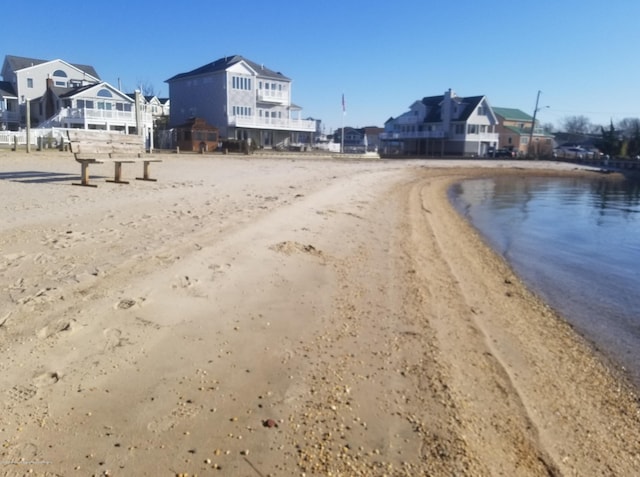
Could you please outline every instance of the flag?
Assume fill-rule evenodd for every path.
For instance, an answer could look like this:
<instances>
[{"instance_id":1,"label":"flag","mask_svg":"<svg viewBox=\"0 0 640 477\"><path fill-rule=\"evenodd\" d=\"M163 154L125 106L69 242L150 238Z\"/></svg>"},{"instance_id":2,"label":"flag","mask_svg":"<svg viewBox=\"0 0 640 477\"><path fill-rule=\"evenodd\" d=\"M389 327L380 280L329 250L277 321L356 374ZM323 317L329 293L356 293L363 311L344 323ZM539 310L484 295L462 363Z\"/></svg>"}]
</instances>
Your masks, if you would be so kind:
<instances>
[{"instance_id":1,"label":"flag","mask_svg":"<svg viewBox=\"0 0 640 477\"><path fill-rule=\"evenodd\" d=\"M344 114L346 111L346 106L344 94L342 94L342 108Z\"/></svg>"}]
</instances>

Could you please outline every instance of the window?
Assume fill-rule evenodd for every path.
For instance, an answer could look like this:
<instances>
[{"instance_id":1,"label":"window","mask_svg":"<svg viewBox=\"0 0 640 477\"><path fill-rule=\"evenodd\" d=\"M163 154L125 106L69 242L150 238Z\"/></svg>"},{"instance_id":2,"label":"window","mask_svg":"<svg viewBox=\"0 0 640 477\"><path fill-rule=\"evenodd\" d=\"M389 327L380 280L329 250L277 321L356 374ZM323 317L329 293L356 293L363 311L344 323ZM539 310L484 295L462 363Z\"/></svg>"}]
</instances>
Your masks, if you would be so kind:
<instances>
[{"instance_id":1,"label":"window","mask_svg":"<svg viewBox=\"0 0 640 477\"><path fill-rule=\"evenodd\" d=\"M478 125L473 124L469 124L468 127L468 134L477 134L478 132Z\"/></svg>"},{"instance_id":2,"label":"window","mask_svg":"<svg viewBox=\"0 0 640 477\"><path fill-rule=\"evenodd\" d=\"M67 77L67 73L62 70L55 70L52 75L54 78L54 85L62 87L66 87L67 83L66 79Z\"/></svg>"},{"instance_id":3,"label":"window","mask_svg":"<svg viewBox=\"0 0 640 477\"><path fill-rule=\"evenodd\" d=\"M252 110L250 107L240 106L233 106L232 109L232 114L235 116L251 116L252 114Z\"/></svg>"},{"instance_id":4,"label":"window","mask_svg":"<svg viewBox=\"0 0 640 477\"><path fill-rule=\"evenodd\" d=\"M108 90L104 88L102 88L97 94L98 97L103 97L110 98L113 96L111 92Z\"/></svg>"},{"instance_id":5,"label":"window","mask_svg":"<svg viewBox=\"0 0 640 477\"><path fill-rule=\"evenodd\" d=\"M93 101L78 99L76 105L77 103L77 107L81 109L85 108L88 109L92 109L94 108L94 104Z\"/></svg>"},{"instance_id":6,"label":"window","mask_svg":"<svg viewBox=\"0 0 640 477\"><path fill-rule=\"evenodd\" d=\"M31 78L27 78L27 86L28 88L32 88L34 87L33 84L33 79Z\"/></svg>"},{"instance_id":7,"label":"window","mask_svg":"<svg viewBox=\"0 0 640 477\"><path fill-rule=\"evenodd\" d=\"M247 90L251 90L251 78L247 77L232 76L232 88L234 89Z\"/></svg>"}]
</instances>

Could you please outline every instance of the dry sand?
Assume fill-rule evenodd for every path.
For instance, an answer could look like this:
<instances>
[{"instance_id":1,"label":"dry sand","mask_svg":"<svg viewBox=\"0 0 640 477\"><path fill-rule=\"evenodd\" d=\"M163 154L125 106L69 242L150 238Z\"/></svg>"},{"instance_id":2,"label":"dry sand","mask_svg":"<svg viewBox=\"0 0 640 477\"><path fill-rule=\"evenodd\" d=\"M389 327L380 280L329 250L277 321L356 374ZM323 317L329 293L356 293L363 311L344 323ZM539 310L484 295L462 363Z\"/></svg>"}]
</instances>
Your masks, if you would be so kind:
<instances>
[{"instance_id":1,"label":"dry sand","mask_svg":"<svg viewBox=\"0 0 640 477\"><path fill-rule=\"evenodd\" d=\"M84 476L88 475L363 476L632 476L640 470L640 405L630 386L548 307L533 296L448 203L445 192L450 182L485 174L579 174L572 165L498 161L345 161L299 158L167 155L150 169L158 181L115 185L103 181L113 171L105 165L91 167L98 188L74 187L80 168L67 153L0 153L0 474L6 475ZM139 176L138 165L124 165L124 176Z\"/></svg>"}]
</instances>

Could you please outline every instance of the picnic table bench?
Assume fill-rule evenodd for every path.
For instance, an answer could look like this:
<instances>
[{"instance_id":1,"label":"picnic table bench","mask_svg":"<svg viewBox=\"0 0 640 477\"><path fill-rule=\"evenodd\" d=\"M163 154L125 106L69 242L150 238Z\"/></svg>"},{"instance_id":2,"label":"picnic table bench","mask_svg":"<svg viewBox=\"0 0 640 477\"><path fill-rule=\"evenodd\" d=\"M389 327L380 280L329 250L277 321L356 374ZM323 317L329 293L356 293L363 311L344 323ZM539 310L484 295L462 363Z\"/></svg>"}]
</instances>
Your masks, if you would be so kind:
<instances>
[{"instance_id":1,"label":"picnic table bench","mask_svg":"<svg viewBox=\"0 0 640 477\"><path fill-rule=\"evenodd\" d=\"M88 167L92 164L114 163L114 178L106 181L121 184L128 184L129 182L122 179L122 163L143 162L143 177L136 177L136 180L157 181L149 176L149 166L151 162L162 162L161 159L152 158L146 155L143 139L137 135L126 134L119 132L78 130L68 130L70 150L74 154L75 160L81 164L81 182L73 185L97 187L97 185L89 183Z\"/></svg>"}]
</instances>

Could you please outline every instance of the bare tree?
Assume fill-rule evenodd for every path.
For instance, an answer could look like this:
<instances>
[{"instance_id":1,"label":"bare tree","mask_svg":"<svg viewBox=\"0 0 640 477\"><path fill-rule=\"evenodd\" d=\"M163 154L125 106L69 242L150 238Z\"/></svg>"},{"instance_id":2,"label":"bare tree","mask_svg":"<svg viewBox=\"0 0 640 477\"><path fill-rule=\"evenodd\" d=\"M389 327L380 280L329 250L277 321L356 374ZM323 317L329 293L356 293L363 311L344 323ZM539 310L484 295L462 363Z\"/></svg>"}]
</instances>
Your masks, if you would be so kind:
<instances>
[{"instance_id":1,"label":"bare tree","mask_svg":"<svg viewBox=\"0 0 640 477\"><path fill-rule=\"evenodd\" d=\"M572 134L581 135L588 134L591 130L591 123L589 119L585 116L580 115L578 116L569 116L564 118L561 125L564 130L564 132Z\"/></svg>"},{"instance_id":2,"label":"bare tree","mask_svg":"<svg viewBox=\"0 0 640 477\"><path fill-rule=\"evenodd\" d=\"M138 83L140 91L143 96L156 96L155 88L154 87L150 82L146 81L139 81Z\"/></svg>"},{"instance_id":3,"label":"bare tree","mask_svg":"<svg viewBox=\"0 0 640 477\"><path fill-rule=\"evenodd\" d=\"M624 137L628 138L634 135L634 134L640 127L640 119L636 118L624 118L617 123L616 128Z\"/></svg>"},{"instance_id":4,"label":"bare tree","mask_svg":"<svg viewBox=\"0 0 640 477\"><path fill-rule=\"evenodd\" d=\"M621 152L622 155L637 156L640 154L640 119L636 118L624 118L617 123L617 130L623 146Z\"/></svg>"}]
</instances>

